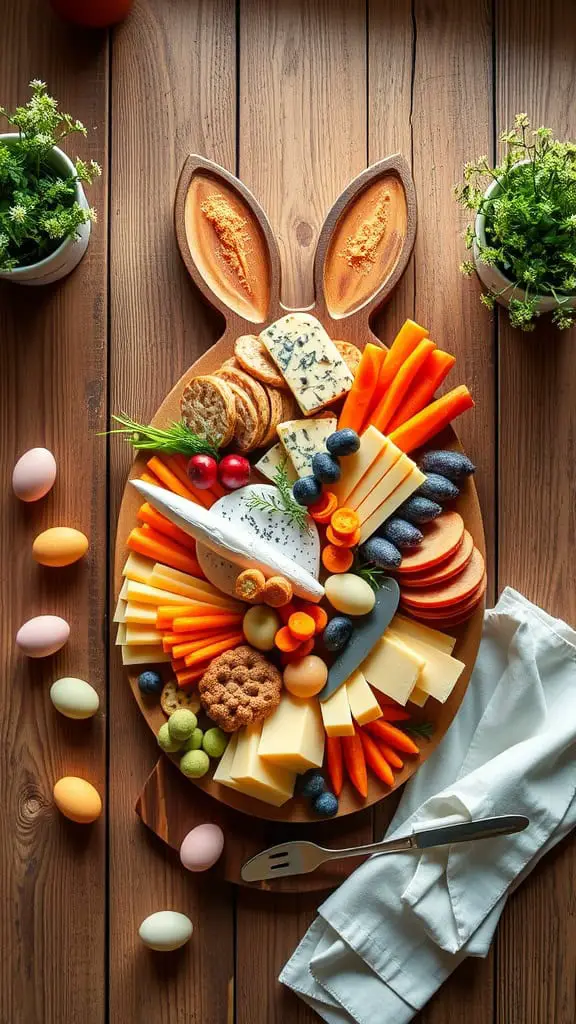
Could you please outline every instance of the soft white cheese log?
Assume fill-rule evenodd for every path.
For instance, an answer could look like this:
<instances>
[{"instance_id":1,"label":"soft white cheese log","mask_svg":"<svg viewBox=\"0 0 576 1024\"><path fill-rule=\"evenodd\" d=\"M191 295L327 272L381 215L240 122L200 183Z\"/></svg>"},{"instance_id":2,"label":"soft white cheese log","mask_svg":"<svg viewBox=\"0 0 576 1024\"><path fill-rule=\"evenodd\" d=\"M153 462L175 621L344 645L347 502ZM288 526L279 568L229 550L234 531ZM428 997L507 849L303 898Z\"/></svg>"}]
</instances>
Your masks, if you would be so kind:
<instances>
[{"instance_id":1,"label":"soft white cheese log","mask_svg":"<svg viewBox=\"0 0 576 1024\"><path fill-rule=\"evenodd\" d=\"M229 522L205 508L167 490L139 480L131 480L132 485L161 513L195 539L242 568L260 568L266 576L281 575L291 582L297 596L318 602L324 594L324 588L312 575L269 543L258 538L243 534Z\"/></svg>"}]
</instances>

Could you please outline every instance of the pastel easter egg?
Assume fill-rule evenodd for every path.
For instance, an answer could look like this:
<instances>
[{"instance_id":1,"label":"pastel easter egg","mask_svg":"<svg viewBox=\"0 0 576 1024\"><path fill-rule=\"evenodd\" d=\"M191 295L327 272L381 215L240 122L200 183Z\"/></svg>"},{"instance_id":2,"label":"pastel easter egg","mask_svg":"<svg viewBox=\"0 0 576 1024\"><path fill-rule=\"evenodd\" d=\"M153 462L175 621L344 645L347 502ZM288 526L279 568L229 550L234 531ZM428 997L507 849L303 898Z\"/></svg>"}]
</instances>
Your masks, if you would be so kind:
<instances>
[{"instance_id":1,"label":"pastel easter egg","mask_svg":"<svg viewBox=\"0 0 576 1024\"><path fill-rule=\"evenodd\" d=\"M54 682L50 689L50 698L55 708L63 715L69 718L77 720L91 718L99 709L99 697L97 691L87 682L77 677L62 677Z\"/></svg>"},{"instance_id":2,"label":"pastel easter egg","mask_svg":"<svg viewBox=\"0 0 576 1024\"><path fill-rule=\"evenodd\" d=\"M34 540L32 550L33 556L37 562L45 566L56 567L61 567L69 565L77 561L84 556L88 548L88 538L79 530L68 527L52 527L39 534Z\"/></svg>"},{"instance_id":3,"label":"pastel easter egg","mask_svg":"<svg viewBox=\"0 0 576 1024\"><path fill-rule=\"evenodd\" d=\"M301 698L309 698L317 695L324 686L328 675L328 668L324 661L316 655L307 655L287 665L284 670L283 677L284 686L292 695Z\"/></svg>"},{"instance_id":4,"label":"pastel easter egg","mask_svg":"<svg viewBox=\"0 0 576 1024\"><path fill-rule=\"evenodd\" d=\"M195 827L185 836L180 848L180 858L184 867L193 872L199 872L207 870L213 866L221 856L224 844L224 835L222 829L215 824L205 823Z\"/></svg>"},{"instance_id":5,"label":"pastel easter egg","mask_svg":"<svg viewBox=\"0 0 576 1024\"><path fill-rule=\"evenodd\" d=\"M16 636L16 644L26 656L34 658L46 657L55 653L62 648L69 638L70 632L69 624L63 618L53 615L40 615L29 620L20 627Z\"/></svg>"},{"instance_id":6,"label":"pastel easter egg","mask_svg":"<svg viewBox=\"0 0 576 1024\"><path fill-rule=\"evenodd\" d=\"M243 632L248 643L260 650L266 651L274 649L274 642L276 633L282 624L278 613L272 608L263 604L250 607L243 618Z\"/></svg>"},{"instance_id":7,"label":"pastel easter egg","mask_svg":"<svg viewBox=\"0 0 576 1024\"><path fill-rule=\"evenodd\" d=\"M13 471L12 484L15 495L22 501L29 502L38 500L46 495L52 487L56 478L57 468L56 461L52 453L46 448L38 447L27 450L18 460Z\"/></svg>"},{"instance_id":8,"label":"pastel easter egg","mask_svg":"<svg viewBox=\"0 0 576 1024\"><path fill-rule=\"evenodd\" d=\"M375 603L375 593L368 583L360 577L352 573L343 573L330 576L325 583L326 596L334 608L343 613L352 616L364 615L371 611Z\"/></svg>"},{"instance_id":9,"label":"pastel easter egg","mask_svg":"<svg viewBox=\"0 0 576 1024\"><path fill-rule=\"evenodd\" d=\"M80 777L63 777L56 782L53 789L53 795L56 806L64 816L75 822L84 824L93 822L100 816L102 809L102 802L99 794L93 785Z\"/></svg>"},{"instance_id":10,"label":"pastel easter egg","mask_svg":"<svg viewBox=\"0 0 576 1024\"><path fill-rule=\"evenodd\" d=\"M149 915L141 924L139 930L139 935L143 943L150 949L160 951L170 951L180 948L190 939L193 929L192 921L185 915L176 911L164 910Z\"/></svg>"}]
</instances>

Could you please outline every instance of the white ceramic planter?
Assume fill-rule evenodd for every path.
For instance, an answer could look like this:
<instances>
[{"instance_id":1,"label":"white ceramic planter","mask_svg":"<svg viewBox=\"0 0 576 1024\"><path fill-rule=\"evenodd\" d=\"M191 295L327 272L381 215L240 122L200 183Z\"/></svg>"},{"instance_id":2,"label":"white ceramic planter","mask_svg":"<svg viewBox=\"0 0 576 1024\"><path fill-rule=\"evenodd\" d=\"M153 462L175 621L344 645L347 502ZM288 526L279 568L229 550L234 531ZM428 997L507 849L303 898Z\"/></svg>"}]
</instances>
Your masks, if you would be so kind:
<instances>
[{"instance_id":1,"label":"white ceramic planter","mask_svg":"<svg viewBox=\"0 0 576 1024\"><path fill-rule=\"evenodd\" d=\"M479 257L479 247L475 239L472 249L473 258L477 274L486 289L494 293L497 302L503 306L508 307L512 299L525 300L526 294L524 290L516 286L497 268L482 262ZM539 312L546 313L552 312L558 308L558 303L554 297L549 295L542 295L537 297L536 308ZM482 245L486 245L485 229L486 225L486 216L478 213L475 220L475 235ZM499 189L499 182L493 181L484 194L484 198L489 198ZM576 308L576 296L559 296L567 300L563 308ZM530 162L527 160L519 162L516 166Z\"/></svg>"},{"instance_id":2,"label":"white ceramic planter","mask_svg":"<svg viewBox=\"0 0 576 1024\"><path fill-rule=\"evenodd\" d=\"M0 271L0 278L15 283L32 286L52 283L68 275L78 264L86 252L91 231L91 221L79 226L77 237L67 239L49 256L35 264L6 271ZM68 156L59 148L53 147L53 166L64 177L75 175L75 168ZM83 208L88 209L89 205L82 185L77 181L75 188L77 201ZM0 142L7 143L20 137L17 133L0 134Z\"/></svg>"}]
</instances>

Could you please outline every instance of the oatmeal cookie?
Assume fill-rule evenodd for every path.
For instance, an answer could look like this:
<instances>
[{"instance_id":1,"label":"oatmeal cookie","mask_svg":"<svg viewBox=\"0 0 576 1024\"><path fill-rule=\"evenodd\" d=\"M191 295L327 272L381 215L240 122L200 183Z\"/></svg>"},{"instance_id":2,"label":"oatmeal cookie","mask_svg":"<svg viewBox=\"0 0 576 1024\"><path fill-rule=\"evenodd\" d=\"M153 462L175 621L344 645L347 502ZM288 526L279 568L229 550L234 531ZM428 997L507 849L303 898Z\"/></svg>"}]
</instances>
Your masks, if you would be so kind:
<instances>
[{"instance_id":1,"label":"oatmeal cookie","mask_svg":"<svg viewBox=\"0 0 576 1024\"><path fill-rule=\"evenodd\" d=\"M279 704L282 685L281 673L260 653L248 645L243 645L221 655L212 661L198 685L203 708L211 719L226 732L233 732L245 726L268 717Z\"/></svg>"}]
</instances>

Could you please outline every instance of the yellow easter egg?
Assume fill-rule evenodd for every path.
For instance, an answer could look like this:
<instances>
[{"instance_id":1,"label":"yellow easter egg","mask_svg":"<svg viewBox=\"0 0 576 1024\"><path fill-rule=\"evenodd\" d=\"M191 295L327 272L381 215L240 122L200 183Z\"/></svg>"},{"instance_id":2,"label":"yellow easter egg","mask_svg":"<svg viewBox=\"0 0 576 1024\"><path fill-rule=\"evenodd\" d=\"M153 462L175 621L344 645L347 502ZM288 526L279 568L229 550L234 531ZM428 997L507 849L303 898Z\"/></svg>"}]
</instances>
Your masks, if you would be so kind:
<instances>
[{"instance_id":1,"label":"yellow easter egg","mask_svg":"<svg viewBox=\"0 0 576 1024\"><path fill-rule=\"evenodd\" d=\"M39 534L34 541L32 550L35 560L43 565L53 567L61 567L69 565L77 561L84 556L88 548L88 539L81 531L68 527L53 527Z\"/></svg>"},{"instance_id":2,"label":"yellow easter egg","mask_svg":"<svg viewBox=\"0 0 576 1024\"><path fill-rule=\"evenodd\" d=\"M53 793L55 804L64 816L77 823L89 823L94 821L100 816L102 809L102 801L95 787L85 780L78 777L63 777L57 781L54 786Z\"/></svg>"}]
</instances>

